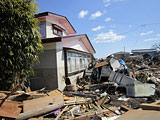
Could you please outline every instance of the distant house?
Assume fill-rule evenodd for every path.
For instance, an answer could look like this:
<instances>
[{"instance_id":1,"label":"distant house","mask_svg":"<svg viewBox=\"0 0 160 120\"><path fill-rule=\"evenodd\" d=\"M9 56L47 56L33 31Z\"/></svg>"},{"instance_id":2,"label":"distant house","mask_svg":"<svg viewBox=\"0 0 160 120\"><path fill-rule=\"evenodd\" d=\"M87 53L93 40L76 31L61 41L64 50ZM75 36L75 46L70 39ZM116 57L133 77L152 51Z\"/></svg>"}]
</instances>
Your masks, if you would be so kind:
<instances>
[{"instance_id":1,"label":"distant house","mask_svg":"<svg viewBox=\"0 0 160 120\"><path fill-rule=\"evenodd\" d=\"M133 55L144 55L145 54L154 55L158 53L157 49L135 49L137 50L133 50L131 51Z\"/></svg>"},{"instance_id":2,"label":"distant house","mask_svg":"<svg viewBox=\"0 0 160 120\"><path fill-rule=\"evenodd\" d=\"M123 58L131 56L130 55L130 53L128 52L127 52L122 51L118 52L111 54L118 58Z\"/></svg>"},{"instance_id":3,"label":"distant house","mask_svg":"<svg viewBox=\"0 0 160 120\"><path fill-rule=\"evenodd\" d=\"M91 58L95 52L95 51L89 39L86 34L74 35L76 32L72 25L71 24L65 16L63 16L49 12L43 12L45 13L40 13L36 15L36 19L37 17L39 21L40 32L42 37L42 41L44 48L44 52L39 55L40 60L40 64L35 66L34 68L35 72L35 74L31 81L31 88L34 90L44 88L44 87L49 90L58 88L61 90L63 90L65 86L65 82L66 78L70 78L71 85L72 84L76 84L76 81L77 77L82 77L83 73L83 72L85 68L91 60Z\"/></svg>"}]
</instances>

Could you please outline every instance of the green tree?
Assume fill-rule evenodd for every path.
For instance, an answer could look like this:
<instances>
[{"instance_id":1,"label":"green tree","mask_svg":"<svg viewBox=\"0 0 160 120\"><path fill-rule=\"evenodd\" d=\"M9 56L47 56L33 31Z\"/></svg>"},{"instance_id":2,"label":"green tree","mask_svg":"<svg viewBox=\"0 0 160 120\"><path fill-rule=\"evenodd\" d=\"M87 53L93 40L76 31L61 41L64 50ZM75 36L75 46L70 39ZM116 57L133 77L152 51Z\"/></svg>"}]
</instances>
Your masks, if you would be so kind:
<instances>
[{"instance_id":1,"label":"green tree","mask_svg":"<svg viewBox=\"0 0 160 120\"><path fill-rule=\"evenodd\" d=\"M37 3L33 0L0 0L0 89L3 90L13 89L18 84L25 82L29 76L33 74L33 68L34 64L38 62L38 56L39 52L43 49L41 42L38 24L38 20L34 17L37 12Z\"/></svg>"}]
</instances>

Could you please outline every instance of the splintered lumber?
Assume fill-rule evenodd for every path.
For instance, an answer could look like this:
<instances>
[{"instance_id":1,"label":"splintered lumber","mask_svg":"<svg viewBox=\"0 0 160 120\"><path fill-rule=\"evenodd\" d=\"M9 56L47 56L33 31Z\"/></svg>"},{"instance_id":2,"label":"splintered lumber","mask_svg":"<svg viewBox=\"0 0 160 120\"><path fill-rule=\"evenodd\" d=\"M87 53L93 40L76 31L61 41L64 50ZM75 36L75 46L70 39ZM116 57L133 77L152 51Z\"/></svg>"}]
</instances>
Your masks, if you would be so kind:
<instances>
[{"instance_id":1,"label":"splintered lumber","mask_svg":"<svg viewBox=\"0 0 160 120\"><path fill-rule=\"evenodd\" d=\"M148 104L141 104L140 107L144 110L155 110L160 111L160 105Z\"/></svg>"},{"instance_id":2,"label":"splintered lumber","mask_svg":"<svg viewBox=\"0 0 160 120\"><path fill-rule=\"evenodd\" d=\"M18 117L17 120L21 120L28 119L34 117L40 116L50 112L59 108L63 106L65 104L63 103L58 103L60 104L56 104L45 106L41 108L36 109L28 111L28 112L21 113Z\"/></svg>"},{"instance_id":3,"label":"splintered lumber","mask_svg":"<svg viewBox=\"0 0 160 120\"><path fill-rule=\"evenodd\" d=\"M104 62L98 63L95 65L95 68L101 67L108 64L105 60Z\"/></svg>"},{"instance_id":4,"label":"splintered lumber","mask_svg":"<svg viewBox=\"0 0 160 120\"><path fill-rule=\"evenodd\" d=\"M92 99L88 98L90 99L83 99L77 100L65 101L65 105L76 105L79 104L77 105L89 104L93 102Z\"/></svg>"},{"instance_id":5,"label":"splintered lumber","mask_svg":"<svg viewBox=\"0 0 160 120\"><path fill-rule=\"evenodd\" d=\"M97 104L100 106L101 106L105 103L110 101L110 99L108 99L108 96L104 96L102 99L98 100Z\"/></svg>"},{"instance_id":6,"label":"splintered lumber","mask_svg":"<svg viewBox=\"0 0 160 120\"><path fill-rule=\"evenodd\" d=\"M23 111L25 112L36 109L46 106L50 104L54 104L61 103L64 101L63 94L58 90L55 90L51 91L49 94L48 92L49 96L42 97L40 98L29 100L27 100L23 101Z\"/></svg>"},{"instance_id":7,"label":"splintered lumber","mask_svg":"<svg viewBox=\"0 0 160 120\"><path fill-rule=\"evenodd\" d=\"M97 97L97 95L94 95L80 92L72 92L64 91L64 94L66 95L77 96L84 97L88 98L86 97L96 99Z\"/></svg>"},{"instance_id":8,"label":"splintered lumber","mask_svg":"<svg viewBox=\"0 0 160 120\"><path fill-rule=\"evenodd\" d=\"M86 120L91 117L92 117L96 114L97 115L110 113L112 111L106 110L102 110L98 112L91 112L83 113L86 115L82 115L78 117L73 118L70 120Z\"/></svg>"},{"instance_id":9,"label":"splintered lumber","mask_svg":"<svg viewBox=\"0 0 160 120\"><path fill-rule=\"evenodd\" d=\"M7 101L3 102L3 103L0 108L0 116L2 117L13 118L17 118L21 111L21 110L22 109L17 107L23 103L20 102L10 101ZM0 100L1 103L3 101L1 100Z\"/></svg>"},{"instance_id":10,"label":"splintered lumber","mask_svg":"<svg viewBox=\"0 0 160 120\"><path fill-rule=\"evenodd\" d=\"M131 110L127 112L122 115L118 118L115 120L160 120L160 112L159 111L147 110Z\"/></svg>"}]
</instances>

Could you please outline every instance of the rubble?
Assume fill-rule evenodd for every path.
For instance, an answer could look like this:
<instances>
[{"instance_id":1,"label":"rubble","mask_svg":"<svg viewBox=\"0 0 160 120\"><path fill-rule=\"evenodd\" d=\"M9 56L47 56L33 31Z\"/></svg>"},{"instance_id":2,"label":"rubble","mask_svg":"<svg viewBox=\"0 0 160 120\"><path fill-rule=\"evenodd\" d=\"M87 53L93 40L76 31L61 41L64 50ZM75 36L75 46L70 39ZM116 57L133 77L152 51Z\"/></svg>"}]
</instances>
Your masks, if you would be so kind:
<instances>
[{"instance_id":1,"label":"rubble","mask_svg":"<svg viewBox=\"0 0 160 120\"><path fill-rule=\"evenodd\" d=\"M29 87L26 92L22 91L16 91L19 89L19 85L14 91L0 91L0 118L7 119L16 119L20 120L25 119L39 119L43 120L48 119L63 120L100 120L98 119L107 120L128 120L141 119L149 120L156 116L155 120L156 120L160 117L158 112L160 109L159 105L160 101L156 99L160 98L160 85L159 87L160 79L160 73L158 67L159 63L155 60L151 62L151 58L148 55L146 61L141 57L137 57L133 59L132 57L123 60L122 58L117 59L110 57L104 61L96 63L91 63L84 73L84 78L79 79L76 85L68 84L64 90L65 91L55 90L47 90L43 89L35 91L31 91Z\"/></svg>"}]
</instances>

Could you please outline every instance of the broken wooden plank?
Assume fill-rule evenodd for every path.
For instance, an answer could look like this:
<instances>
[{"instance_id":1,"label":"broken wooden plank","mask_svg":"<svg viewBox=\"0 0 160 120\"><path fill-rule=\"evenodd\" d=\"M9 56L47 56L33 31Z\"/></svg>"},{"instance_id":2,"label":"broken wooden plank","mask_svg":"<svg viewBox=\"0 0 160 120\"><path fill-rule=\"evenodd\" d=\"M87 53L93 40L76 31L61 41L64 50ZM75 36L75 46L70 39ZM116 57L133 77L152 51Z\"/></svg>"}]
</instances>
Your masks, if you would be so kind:
<instances>
[{"instance_id":1,"label":"broken wooden plank","mask_svg":"<svg viewBox=\"0 0 160 120\"><path fill-rule=\"evenodd\" d=\"M105 61L103 62L97 63L95 66L95 68L101 67L108 64L109 63Z\"/></svg>"},{"instance_id":2,"label":"broken wooden plank","mask_svg":"<svg viewBox=\"0 0 160 120\"><path fill-rule=\"evenodd\" d=\"M3 103L0 108L0 116L2 117L13 118L17 118L21 111L21 110L22 109L17 107L22 104L22 103L14 101L7 101L3 102ZM1 100L0 100L1 103L3 101Z\"/></svg>"},{"instance_id":3,"label":"broken wooden plank","mask_svg":"<svg viewBox=\"0 0 160 120\"><path fill-rule=\"evenodd\" d=\"M2 106L2 105L8 97L9 97L21 87L21 84L18 84L20 85L16 85L18 86L12 90L8 95L7 93L7 96L1 101L0 106Z\"/></svg>"},{"instance_id":4,"label":"broken wooden plank","mask_svg":"<svg viewBox=\"0 0 160 120\"><path fill-rule=\"evenodd\" d=\"M17 120L21 120L28 119L34 117L43 115L57 109L63 106L65 104L63 103L58 103L60 104L56 104L45 106L41 108L36 109L28 111L28 112L21 113L18 117Z\"/></svg>"},{"instance_id":5,"label":"broken wooden plank","mask_svg":"<svg viewBox=\"0 0 160 120\"><path fill-rule=\"evenodd\" d=\"M144 110L155 110L160 111L160 105L148 104L141 104L140 107Z\"/></svg>"},{"instance_id":6,"label":"broken wooden plank","mask_svg":"<svg viewBox=\"0 0 160 120\"><path fill-rule=\"evenodd\" d=\"M85 114L78 117L72 118L70 119L72 120L86 120L91 117L92 117L96 114L97 115L110 113L110 111L108 110L103 110L101 111L95 112L91 112L83 113Z\"/></svg>"},{"instance_id":7,"label":"broken wooden plank","mask_svg":"<svg viewBox=\"0 0 160 120\"><path fill-rule=\"evenodd\" d=\"M78 105L89 104L93 102L92 99L80 99L80 100L66 101L65 100L65 105Z\"/></svg>"},{"instance_id":8,"label":"broken wooden plank","mask_svg":"<svg viewBox=\"0 0 160 120\"><path fill-rule=\"evenodd\" d=\"M47 96L35 99L29 100L27 100L23 101L23 111L25 112L36 109L46 106L50 104L54 104L61 103L64 101L63 96L63 94L61 94L57 91L59 90L55 90L49 93L50 96Z\"/></svg>"},{"instance_id":9,"label":"broken wooden plank","mask_svg":"<svg viewBox=\"0 0 160 120\"><path fill-rule=\"evenodd\" d=\"M104 96L102 99L98 100L97 104L100 106L101 106L105 103L109 102L111 100L107 98L109 97L108 96Z\"/></svg>"},{"instance_id":10,"label":"broken wooden plank","mask_svg":"<svg viewBox=\"0 0 160 120\"><path fill-rule=\"evenodd\" d=\"M120 107L122 110L127 111L132 110L130 108L124 105L121 105Z\"/></svg>"}]
</instances>

